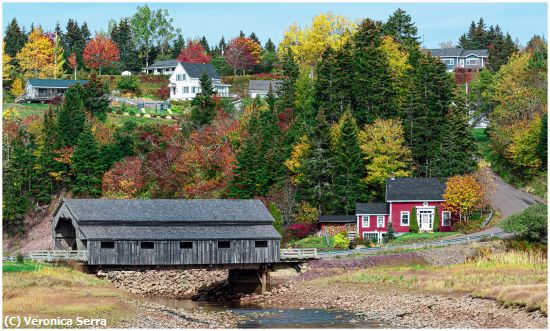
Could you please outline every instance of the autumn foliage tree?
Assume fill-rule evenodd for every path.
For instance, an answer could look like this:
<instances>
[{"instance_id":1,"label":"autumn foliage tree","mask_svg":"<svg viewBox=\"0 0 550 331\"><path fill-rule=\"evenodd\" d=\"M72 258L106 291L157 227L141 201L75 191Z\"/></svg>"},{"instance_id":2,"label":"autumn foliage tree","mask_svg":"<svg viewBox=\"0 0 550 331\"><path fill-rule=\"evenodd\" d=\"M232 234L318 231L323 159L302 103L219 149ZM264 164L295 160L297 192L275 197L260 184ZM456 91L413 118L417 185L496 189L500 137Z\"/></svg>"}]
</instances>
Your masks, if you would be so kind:
<instances>
[{"instance_id":1,"label":"autumn foliage tree","mask_svg":"<svg viewBox=\"0 0 550 331\"><path fill-rule=\"evenodd\" d=\"M142 171L142 162L140 158L136 156L130 156L118 162L108 171L104 175L102 185L103 197L108 198L136 198L137 194L143 186L145 182L145 177Z\"/></svg>"},{"instance_id":2,"label":"autumn foliage tree","mask_svg":"<svg viewBox=\"0 0 550 331\"><path fill-rule=\"evenodd\" d=\"M90 67L99 70L99 74L101 75L102 68L108 67L120 59L120 53L117 45L111 39L101 35L96 34L96 36L86 44L83 55L85 64Z\"/></svg>"},{"instance_id":3,"label":"autumn foliage tree","mask_svg":"<svg viewBox=\"0 0 550 331\"><path fill-rule=\"evenodd\" d=\"M31 32L25 45L16 56L17 61L21 72L25 78L48 78L53 77L54 67L54 46L51 40L45 35L43 33L40 27L37 27Z\"/></svg>"},{"instance_id":4,"label":"autumn foliage tree","mask_svg":"<svg viewBox=\"0 0 550 331\"><path fill-rule=\"evenodd\" d=\"M197 41L197 42L189 40L186 47L180 53L177 58L180 62L184 62L204 64L209 64L213 57L209 56L201 43Z\"/></svg>"},{"instance_id":5,"label":"autumn foliage tree","mask_svg":"<svg viewBox=\"0 0 550 331\"><path fill-rule=\"evenodd\" d=\"M458 175L448 179L445 191L443 195L445 201L444 204L444 209L456 213L458 213L461 221L468 221L472 213L480 209L483 205L485 201L485 188L477 181L475 176L471 175Z\"/></svg>"},{"instance_id":6,"label":"autumn foliage tree","mask_svg":"<svg viewBox=\"0 0 550 331\"><path fill-rule=\"evenodd\" d=\"M73 69L74 74L74 78L76 81L77 68L78 64L76 56L76 55L74 52L70 54L68 58L68 63L70 68Z\"/></svg>"},{"instance_id":7,"label":"autumn foliage tree","mask_svg":"<svg viewBox=\"0 0 550 331\"><path fill-rule=\"evenodd\" d=\"M233 68L235 76L239 70L244 74L246 70L250 69L260 63L261 59L261 46L250 38L241 37L231 40L224 53L224 58L229 65Z\"/></svg>"}]
</instances>

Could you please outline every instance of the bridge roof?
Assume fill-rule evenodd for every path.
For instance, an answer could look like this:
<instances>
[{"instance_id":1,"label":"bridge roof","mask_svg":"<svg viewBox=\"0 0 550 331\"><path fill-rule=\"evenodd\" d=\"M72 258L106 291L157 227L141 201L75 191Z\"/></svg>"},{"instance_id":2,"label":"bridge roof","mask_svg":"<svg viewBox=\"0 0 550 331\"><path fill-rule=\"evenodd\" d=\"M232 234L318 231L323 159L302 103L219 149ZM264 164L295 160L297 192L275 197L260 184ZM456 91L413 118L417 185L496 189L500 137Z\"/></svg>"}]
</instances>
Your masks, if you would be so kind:
<instances>
[{"instance_id":1,"label":"bridge roof","mask_svg":"<svg viewBox=\"0 0 550 331\"><path fill-rule=\"evenodd\" d=\"M91 226L79 227L87 240L192 240L225 239L229 240L234 239L278 239L281 237L272 225L252 225L206 226L172 225L174 226L121 226L117 225L111 226Z\"/></svg>"},{"instance_id":2,"label":"bridge roof","mask_svg":"<svg viewBox=\"0 0 550 331\"><path fill-rule=\"evenodd\" d=\"M65 205L77 222L99 222L144 223L203 222L241 222L248 223L265 222L272 223L274 219L260 200L201 199L190 199L186 200L176 199L67 199L58 207Z\"/></svg>"}]
</instances>

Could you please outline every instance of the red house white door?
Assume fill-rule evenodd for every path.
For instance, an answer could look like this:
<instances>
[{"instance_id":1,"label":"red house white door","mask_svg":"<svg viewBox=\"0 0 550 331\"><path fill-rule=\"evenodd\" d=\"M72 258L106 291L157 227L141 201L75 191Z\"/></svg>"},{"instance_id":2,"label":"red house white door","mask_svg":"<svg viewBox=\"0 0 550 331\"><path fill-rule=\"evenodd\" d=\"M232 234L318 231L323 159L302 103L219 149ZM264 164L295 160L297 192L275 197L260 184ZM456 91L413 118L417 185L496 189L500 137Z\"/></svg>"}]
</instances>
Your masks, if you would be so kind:
<instances>
[{"instance_id":1,"label":"red house white door","mask_svg":"<svg viewBox=\"0 0 550 331\"><path fill-rule=\"evenodd\" d=\"M425 210L418 210L419 229L422 231L429 231L433 230L433 221L434 211L433 209Z\"/></svg>"}]
</instances>

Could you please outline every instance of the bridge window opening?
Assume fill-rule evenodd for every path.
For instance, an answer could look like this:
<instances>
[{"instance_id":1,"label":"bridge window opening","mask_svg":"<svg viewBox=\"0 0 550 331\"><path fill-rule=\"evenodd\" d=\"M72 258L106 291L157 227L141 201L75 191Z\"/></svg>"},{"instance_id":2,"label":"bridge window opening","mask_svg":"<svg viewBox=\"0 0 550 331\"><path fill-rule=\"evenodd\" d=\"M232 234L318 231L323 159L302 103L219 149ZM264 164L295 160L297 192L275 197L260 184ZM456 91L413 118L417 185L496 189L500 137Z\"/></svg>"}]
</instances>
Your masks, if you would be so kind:
<instances>
[{"instance_id":1,"label":"bridge window opening","mask_svg":"<svg viewBox=\"0 0 550 331\"><path fill-rule=\"evenodd\" d=\"M180 241L180 249L192 249L193 247L193 243L191 242L186 242L182 241L181 243Z\"/></svg>"},{"instance_id":2,"label":"bridge window opening","mask_svg":"<svg viewBox=\"0 0 550 331\"><path fill-rule=\"evenodd\" d=\"M218 244L218 248L230 248L231 244L230 246L230 241L219 241Z\"/></svg>"},{"instance_id":3,"label":"bridge window opening","mask_svg":"<svg viewBox=\"0 0 550 331\"><path fill-rule=\"evenodd\" d=\"M114 249L115 245L115 242L113 241L102 241L100 245L100 248L103 249Z\"/></svg>"},{"instance_id":4,"label":"bridge window opening","mask_svg":"<svg viewBox=\"0 0 550 331\"><path fill-rule=\"evenodd\" d=\"M267 246L267 241L255 241L255 247L258 248L266 248Z\"/></svg>"},{"instance_id":5,"label":"bridge window opening","mask_svg":"<svg viewBox=\"0 0 550 331\"><path fill-rule=\"evenodd\" d=\"M140 245L141 249L154 249L154 242L148 241L143 241L145 242L141 242Z\"/></svg>"}]
</instances>

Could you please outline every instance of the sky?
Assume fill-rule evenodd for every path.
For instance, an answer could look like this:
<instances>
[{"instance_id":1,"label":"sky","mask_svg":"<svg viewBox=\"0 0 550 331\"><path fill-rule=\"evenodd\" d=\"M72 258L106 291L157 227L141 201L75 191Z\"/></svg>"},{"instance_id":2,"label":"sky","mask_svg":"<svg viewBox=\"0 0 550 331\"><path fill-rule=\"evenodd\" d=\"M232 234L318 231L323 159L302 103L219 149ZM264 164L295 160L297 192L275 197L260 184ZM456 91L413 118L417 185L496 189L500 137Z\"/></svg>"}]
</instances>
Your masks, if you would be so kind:
<instances>
[{"instance_id":1,"label":"sky","mask_svg":"<svg viewBox=\"0 0 550 331\"><path fill-rule=\"evenodd\" d=\"M174 26L181 28L185 38L206 37L211 45L217 43L223 35L227 40L237 35L241 29L247 36L253 31L263 44L270 37L277 45L287 27L294 22L302 26L310 23L313 16L329 11L343 15L353 20L367 17L378 20L385 20L398 7L408 11L416 25L424 47L435 48L442 42L451 40L456 43L461 35L467 31L471 21L483 17L487 25L499 25L504 32L508 32L523 45L535 34L547 37L547 3L390 3L207 3L193 3L155 2L147 4L153 9L166 8L174 20ZM140 3L9 3L3 2L3 30L15 16L20 25L28 29L32 22L40 25L46 30L53 30L57 21L64 28L69 17L75 19L80 23L87 22L90 31L102 30L106 32L108 20L131 16Z\"/></svg>"}]
</instances>

